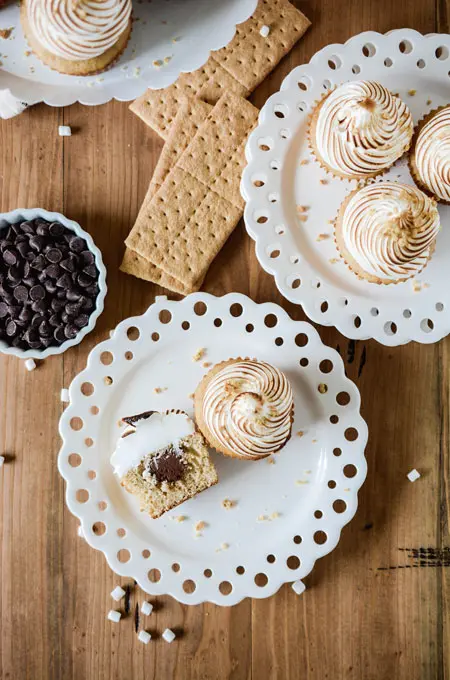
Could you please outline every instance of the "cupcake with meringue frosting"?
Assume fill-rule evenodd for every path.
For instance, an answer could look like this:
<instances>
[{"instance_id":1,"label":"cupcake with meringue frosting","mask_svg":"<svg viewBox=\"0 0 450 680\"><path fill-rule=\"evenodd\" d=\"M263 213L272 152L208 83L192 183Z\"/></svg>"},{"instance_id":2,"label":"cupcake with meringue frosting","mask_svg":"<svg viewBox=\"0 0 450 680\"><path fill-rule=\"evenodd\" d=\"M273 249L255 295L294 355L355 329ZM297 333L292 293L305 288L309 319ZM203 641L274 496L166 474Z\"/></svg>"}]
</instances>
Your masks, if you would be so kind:
<instances>
[{"instance_id":1,"label":"cupcake with meringue frosting","mask_svg":"<svg viewBox=\"0 0 450 680\"><path fill-rule=\"evenodd\" d=\"M342 204L335 222L335 241L340 254L348 266L360 278L376 284L389 284L402 282L418 275L424 269L434 250L436 238L440 228L440 222L435 200L426 195L415 186L386 181L371 184L350 193Z\"/></svg>"},{"instance_id":2,"label":"cupcake with meringue frosting","mask_svg":"<svg viewBox=\"0 0 450 680\"><path fill-rule=\"evenodd\" d=\"M433 110L425 116L416 127L409 159L410 170L413 178L418 187L438 201L450 205L450 105Z\"/></svg>"},{"instance_id":3,"label":"cupcake with meringue frosting","mask_svg":"<svg viewBox=\"0 0 450 680\"><path fill-rule=\"evenodd\" d=\"M409 149L413 133L413 122L411 114L406 104L382 85L373 81L352 81L343 84L324 96L315 108L310 119L309 136L311 148L316 159L327 171L340 178L362 180L374 177L386 171Z\"/></svg>"},{"instance_id":4,"label":"cupcake with meringue frosting","mask_svg":"<svg viewBox=\"0 0 450 680\"><path fill-rule=\"evenodd\" d=\"M116 61L127 45L131 32L132 21L131 17L132 9L131 0L21 0L21 23L26 38L33 51L44 64L61 73L80 76L91 75L102 72Z\"/></svg>"},{"instance_id":5,"label":"cupcake with meringue frosting","mask_svg":"<svg viewBox=\"0 0 450 680\"><path fill-rule=\"evenodd\" d=\"M195 414L197 424L207 442L219 452L232 457L254 461L268 456L282 449L290 438L293 419L293 397L291 385L284 374L280 370L265 362L249 359L238 358L219 363L208 372L199 385L195 393Z\"/></svg>"}]
</instances>

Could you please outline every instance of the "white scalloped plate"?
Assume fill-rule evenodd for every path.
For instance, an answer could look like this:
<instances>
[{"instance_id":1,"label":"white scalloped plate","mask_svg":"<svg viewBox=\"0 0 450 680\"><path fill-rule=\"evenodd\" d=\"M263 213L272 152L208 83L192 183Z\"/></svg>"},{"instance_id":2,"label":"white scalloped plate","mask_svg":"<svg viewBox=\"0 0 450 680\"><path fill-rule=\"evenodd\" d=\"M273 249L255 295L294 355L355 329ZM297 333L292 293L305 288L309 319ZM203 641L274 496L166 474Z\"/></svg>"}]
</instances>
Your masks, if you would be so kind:
<instances>
[{"instance_id":1,"label":"white scalloped plate","mask_svg":"<svg viewBox=\"0 0 450 680\"><path fill-rule=\"evenodd\" d=\"M360 397L356 386L345 377L343 362L337 352L323 344L314 328L308 323L291 320L283 309L272 303L258 305L245 296L233 293L220 298L198 292L177 303L160 296L144 315L123 321L109 340L98 345L89 356L87 368L76 377L70 386L70 404L59 422L63 442L58 461L60 472L67 482L66 501L70 511L80 519L85 538L92 547L103 551L111 568L119 574L134 578L144 590L152 594L167 593L188 605L208 601L223 605L235 604L247 596L261 598L274 594L283 583L301 578L310 572L317 558L330 552L337 545L341 529L356 513L358 491L366 476L365 446L368 430L359 413ZM122 489L108 461L121 431L118 421L122 415L153 409L181 408L193 414L191 394L208 368L202 365L239 356L251 356L271 362L287 373L294 389L295 415L292 438L271 464L266 460L248 463L212 453L219 475L219 484L156 520L140 512L135 498ZM194 527L199 520L208 522L200 537L196 539ZM203 361L195 362L192 358L200 347L207 349ZM238 502L234 508L227 510L221 504L225 498ZM187 518L182 523L173 520L181 515ZM153 388L164 388L157 395Z\"/></svg>"},{"instance_id":2,"label":"white scalloped plate","mask_svg":"<svg viewBox=\"0 0 450 680\"><path fill-rule=\"evenodd\" d=\"M134 0L133 5L133 31L127 48L116 64L109 70L97 76L80 77L63 75L51 70L39 61L34 55L25 56L29 49L20 26L19 5L15 3L2 9L0 13L2 27L15 27L10 39L1 41L0 49L2 66L0 72L0 89L9 88L14 96L30 104L42 101L53 106L67 106L77 101L87 105L102 104L114 98L121 101L129 101L141 95L147 88L158 89L167 87L175 81L181 73L193 71L201 67L207 60L211 51L219 49L228 44L235 34L236 25L248 19L256 7L257 0L161 0L152 2L147 0ZM171 60L159 68L152 65L156 61L163 61L166 56Z\"/></svg>"},{"instance_id":3,"label":"white scalloped plate","mask_svg":"<svg viewBox=\"0 0 450 680\"><path fill-rule=\"evenodd\" d=\"M314 55L310 63L296 68L284 80L280 91L269 98L261 111L258 126L249 137L246 150L248 164L243 173L241 191L246 201L245 220L247 230L256 243L256 254L263 268L274 275L278 289L291 302L301 304L309 318L324 325L333 325L345 336L356 339L374 338L385 345L400 345L412 340L428 344L439 340L450 332L450 288L448 284L448 262L450 255L450 206L439 206L443 228L438 237L436 250L429 264L416 280L389 286L380 286L359 280L340 259L334 243L332 222L343 199L355 186L355 182L341 181L324 172L309 152L306 134L308 118L315 103L326 89L346 81L360 79L377 80L405 99L416 122L429 110L450 102L450 35L424 36L410 29L400 29L384 35L369 31L352 38L343 45L330 45ZM412 183L405 157L382 178ZM296 206L308 206L306 221L302 222Z\"/></svg>"}]
</instances>

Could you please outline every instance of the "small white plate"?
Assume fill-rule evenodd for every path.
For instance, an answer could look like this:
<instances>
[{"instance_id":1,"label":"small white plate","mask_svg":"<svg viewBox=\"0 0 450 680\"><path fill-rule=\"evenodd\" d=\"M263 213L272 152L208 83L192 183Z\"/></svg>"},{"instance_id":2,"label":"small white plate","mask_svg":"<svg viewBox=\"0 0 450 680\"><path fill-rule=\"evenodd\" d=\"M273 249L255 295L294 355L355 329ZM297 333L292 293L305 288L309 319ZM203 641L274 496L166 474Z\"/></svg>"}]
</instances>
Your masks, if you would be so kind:
<instances>
[{"instance_id":1,"label":"small white plate","mask_svg":"<svg viewBox=\"0 0 450 680\"><path fill-rule=\"evenodd\" d=\"M352 38L343 45L330 45L314 55L310 63L296 68L284 80L280 91L269 98L260 113L259 124L249 138L246 149L247 163L240 188L247 204L244 217L247 230L256 243L256 254L263 268L274 276L280 292L292 302L301 304L309 318L324 325L333 325L345 336L356 339L374 338L385 345L400 345L413 340L424 343L435 342L450 333L450 288L448 284L448 263L450 255L450 207L439 205L442 227L431 261L416 280L394 285L381 286L359 280L340 259L334 243L332 222L344 197L357 186L354 181L342 181L327 174L311 156L306 136L309 114L325 90L346 81L362 79L379 81L406 101L416 122L431 109L450 102L450 35L424 36L410 29L400 29L384 35L369 31ZM382 179L413 183L404 156ZM306 221L302 222L296 206L307 206Z\"/></svg>"},{"instance_id":2,"label":"small white plate","mask_svg":"<svg viewBox=\"0 0 450 680\"><path fill-rule=\"evenodd\" d=\"M116 64L109 70L97 76L80 77L64 75L51 70L32 54L28 54L30 49L21 30L19 3L7 6L0 11L2 28L14 28L10 39L0 41L0 89L9 88L14 96L30 104L42 101L53 106L66 106L78 101L88 105L102 104L114 98L121 101L130 101L144 93L147 88L158 89L167 87L175 81L181 73L193 71L201 67L207 60L211 51L219 49L228 44L235 34L236 25L248 19L256 7L257 0L162 0L152 2L148 0L134 0L133 5L133 30L127 48ZM162 67L155 66L153 62L162 62Z\"/></svg>"},{"instance_id":3,"label":"small white plate","mask_svg":"<svg viewBox=\"0 0 450 680\"><path fill-rule=\"evenodd\" d=\"M208 601L223 605L235 604L245 597L265 598L276 592L283 583L302 578L312 570L315 560L331 551L337 545L341 529L356 513L358 491L366 476L364 452L368 430L360 415L360 396L356 386L345 377L343 362L337 352L323 344L311 324L291 320L282 308L270 303L258 305L243 295L230 294L220 298L198 292L177 303L160 296L144 315L123 321L116 329L111 339L98 345L89 356L87 368L74 379L70 388L70 403L59 423L63 442L58 461L59 469L66 482L66 501L70 511L80 519L84 536L91 546L103 551L112 570L135 579L143 590L152 594L167 593L188 605ZM267 459L256 462L239 461L212 452L220 483L156 520L139 511L137 500L120 486L109 460L121 432L120 417L146 410L182 409L193 415L192 393L211 364L238 356L267 360L285 372L293 386L295 405L295 420L291 439L271 464ZM208 524L197 539L195 526L201 520ZM193 357L200 348L206 349L203 360L195 362ZM225 499L236 501L236 506L228 510L221 505Z\"/></svg>"},{"instance_id":4,"label":"small white plate","mask_svg":"<svg viewBox=\"0 0 450 680\"><path fill-rule=\"evenodd\" d=\"M80 343L85 336L94 329L98 318L104 309L104 300L107 292L106 279L106 271L100 250L95 245L91 236L81 228L79 224L67 218L62 214L38 208L32 209L16 209L6 213L0 213L0 230L7 229L9 225L28 220L33 220L39 217L50 222L59 222L85 240L89 249L95 255L95 263L99 273L98 284L100 289L96 301L96 306L89 318L89 323L79 331L75 338L68 340L59 346L49 347L43 351L30 349L25 351L8 345L0 339L0 352L6 354L13 355L19 358L26 359L30 358L42 360L50 356L59 354Z\"/></svg>"}]
</instances>

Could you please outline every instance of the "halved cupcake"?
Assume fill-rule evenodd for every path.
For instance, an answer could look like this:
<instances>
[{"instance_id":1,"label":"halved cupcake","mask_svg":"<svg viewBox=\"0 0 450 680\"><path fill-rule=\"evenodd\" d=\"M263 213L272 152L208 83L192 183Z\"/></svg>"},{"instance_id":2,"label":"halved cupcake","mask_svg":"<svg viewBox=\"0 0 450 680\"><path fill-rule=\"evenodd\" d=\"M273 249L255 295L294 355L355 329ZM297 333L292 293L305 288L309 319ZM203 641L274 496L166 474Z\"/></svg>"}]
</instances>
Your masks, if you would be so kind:
<instances>
[{"instance_id":1,"label":"halved cupcake","mask_svg":"<svg viewBox=\"0 0 450 680\"><path fill-rule=\"evenodd\" d=\"M386 284L399 283L417 275L424 269L434 250L436 238L440 228L440 222L435 200L427 196L415 186L386 181L368 185L349 194L342 204L335 222L335 241L340 254L348 266L360 278L376 284Z\"/></svg>"},{"instance_id":2,"label":"halved cupcake","mask_svg":"<svg viewBox=\"0 0 450 680\"><path fill-rule=\"evenodd\" d=\"M407 105L378 82L370 81L352 81L343 84L324 96L314 109L310 118L309 136L312 152L322 167L337 177L348 179L366 179L377 176L385 171L409 149L413 133L413 120Z\"/></svg>"},{"instance_id":3,"label":"halved cupcake","mask_svg":"<svg viewBox=\"0 0 450 680\"><path fill-rule=\"evenodd\" d=\"M122 419L128 426L122 434L110 461L123 487L139 499L141 511L145 511L153 518L157 518L166 512L218 482L218 478L202 434L196 430L195 424L184 411L173 410L164 412L150 411Z\"/></svg>"},{"instance_id":4,"label":"halved cupcake","mask_svg":"<svg viewBox=\"0 0 450 680\"><path fill-rule=\"evenodd\" d=\"M427 114L418 124L415 131L409 159L410 170L413 178L418 187L438 201L450 205L450 104L434 110Z\"/></svg>"}]
</instances>

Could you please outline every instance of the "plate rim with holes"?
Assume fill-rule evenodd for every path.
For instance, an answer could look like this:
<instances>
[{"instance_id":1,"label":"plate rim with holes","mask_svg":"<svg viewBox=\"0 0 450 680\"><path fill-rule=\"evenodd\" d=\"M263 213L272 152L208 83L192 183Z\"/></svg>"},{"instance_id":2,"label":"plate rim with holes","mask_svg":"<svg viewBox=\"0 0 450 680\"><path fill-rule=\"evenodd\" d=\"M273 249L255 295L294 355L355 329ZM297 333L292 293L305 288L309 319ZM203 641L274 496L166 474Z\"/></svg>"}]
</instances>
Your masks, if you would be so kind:
<instances>
[{"instance_id":1,"label":"plate rim with holes","mask_svg":"<svg viewBox=\"0 0 450 680\"><path fill-rule=\"evenodd\" d=\"M205 293L194 293L179 301L168 300L165 296L159 296L143 315L126 319L119 324L110 338L98 344L89 355L86 368L75 377L70 387L70 403L60 418L59 431L63 441L58 458L58 468L66 483L65 498L69 510L81 521L83 534L89 545L103 552L111 568L120 575L134 578L143 590L153 595L168 594L187 605L208 601L227 606L233 605L247 597L263 598L274 594L283 584L306 576L312 569L316 559L329 553L338 543L343 526L351 520L358 506L358 492L366 477L367 465L364 453L368 435L367 426L360 413L360 394L355 384L346 377L343 360L335 350L323 344L318 333L309 322L293 320L280 306L269 302L258 304L243 294L231 293L218 297ZM322 419L318 427L329 444L322 467L322 451L316 463L323 472L308 490L314 506L322 500L323 520L305 510L304 532L299 544L289 535L280 557L298 554L300 565L287 567L287 559L279 559L271 568L269 583L261 587L253 579L253 573L264 571L259 562L252 572L248 568L241 580L237 579L234 567L212 553L206 565L197 554L197 544L189 548L192 554L182 556L162 552L158 543L150 545L125 525L122 516L107 493L107 485L100 469L91 480L89 470L108 463L97 439L103 431L101 420L91 416L93 403L98 414L108 408L109 388L102 385L101 355L106 351L111 354L114 388L131 370L125 356L130 346L128 331L136 326L140 335L132 341L136 361L149 361L171 343L171 347L178 346L178 339L188 332L196 346L206 329L216 327L215 334L226 332L227 341L242 336L246 343L260 340L247 330L249 320L264 344L270 334L272 354L277 352L275 339L280 335L292 341L283 343L283 357L289 356L298 375L309 389L313 383L319 395ZM193 593L185 592L179 579L203 575L205 566L214 568L213 578L204 578ZM149 563L140 558L149 547L155 565L163 576L157 583L150 581ZM108 526L105 535L97 535L92 527L105 516ZM309 360L308 368L300 369L298 359L306 349L301 343L306 341ZM79 435L70 428L74 418L85 420ZM117 559L121 548L129 548L130 558L126 564ZM87 434L93 438L89 443L89 455L85 463L83 443ZM218 590L224 581L234 584L229 595ZM168 309L172 320L165 326L159 314ZM81 459L75 468L70 465L69 456L75 452ZM320 529L326 532L326 544L320 544L316 534ZM128 533L122 538L116 538L117 527L125 527ZM199 302L207 308L201 317L194 311ZM276 314L276 328L269 328L266 320ZM342 515L334 506L337 500L341 503L346 500ZM237 303L243 311L236 319L232 308ZM89 396L82 392L85 382L92 383ZM81 485L87 492L87 499L77 498ZM317 379L328 372L326 389ZM181 574L176 573L171 565L182 562ZM182 330L181 318L190 321L188 330ZM100 503L108 503L105 514L99 514ZM345 474L345 466L353 465L354 474ZM266 550L263 539L257 540L258 548ZM293 436L292 447L304 445ZM301 506L303 496L291 496ZM289 462L287 473L292 484L292 470ZM327 418L338 409L336 421ZM152 343L148 341L155 333L159 337ZM338 397L342 391L344 399L341 406ZM338 482L330 486L329 475ZM214 338L208 342L212 352ZM233 465L243 465L242 461L233 461ZM215 325L218 316L222 324ZM220 578L220 585L213 580Z\"/></svg>"},{"instance_id":2,"label":"plate rim with holes","mask_svg":"<svg viewBox=\"0 0 450 680\"><path fill-rule=\"evenodd\" d=\"M374 339L387 346L397 346L413 341L428 344L438 341L450 333L450 299L446 302L442 277L442 263L431 287L426 281L436 260L436 252L430 263L419 276L425 283L418 282L420 296L411 282L381 287L358 280L356 276L344 271L352 280L353 293L347 291L345 278L330 267L341 260L334 247L335 258L315 260L302 252L302 242L293 235L293 218L289 217L281 178L289 153L289 138L295 138L301 125L306 125L311 109L320 96L332 73L336 72L335 82L364 78L383 80L411 72L410 92L414 94L415 79L427 77L447 85L450 50L450 34L429 34L425 36L415 30L406 28L392 30L385 34L369 31L353 36L343 44L331 44L318 51L307 64L295 67L285 78L278 92L269 97L260 112L258 125L249 136L246 146L246 164L241 181L241 193L245 201L244 220L247 231L255 243L256 256L264 270L273 275L279 292L290 302L301 305L309 319L324 326L334 326L346 337L352 339ZM337 180L328 173L326 183L354 188L355 183ZM398 289L400 293L397 300L386 289ZM325 284L320 282L323 267L327 267ZM321 194L318 190L310 202L319 201ZM411 286L411 293L405 289L400 286ZM308 162L319 165L312 158ZM376 75L367 76L367 71Z\"/></svg>"},{"instance_id":3,"label":"plate rim with holes","mask_svg":"<svg viewBox=\"0 0 450 680\"><path fill-rule=\"evenodd\" d=\"M83 229L79 224L60 213L39 208L18 208L8 212L0 213L0 232L7 228L8 224L13 224L19 221L33 220L40 217L50 222L57 221L85 240L89 248L95 257L95 263L99 272L98 284L99 290L96 300L96 306L89 318L89 323L79 331L75 338L66 341L59 346L49 347L43 351L30 349L25 351L10 346L0 339L0 353L15 356L22 359L37 359L42 360L51 356L61 354L71 347L81 343L85 336L95 328L98 319L103 311L105 298L107 293L106 270L100 249L95 244L90 234Z\"/></svg>"}]
</instances>

